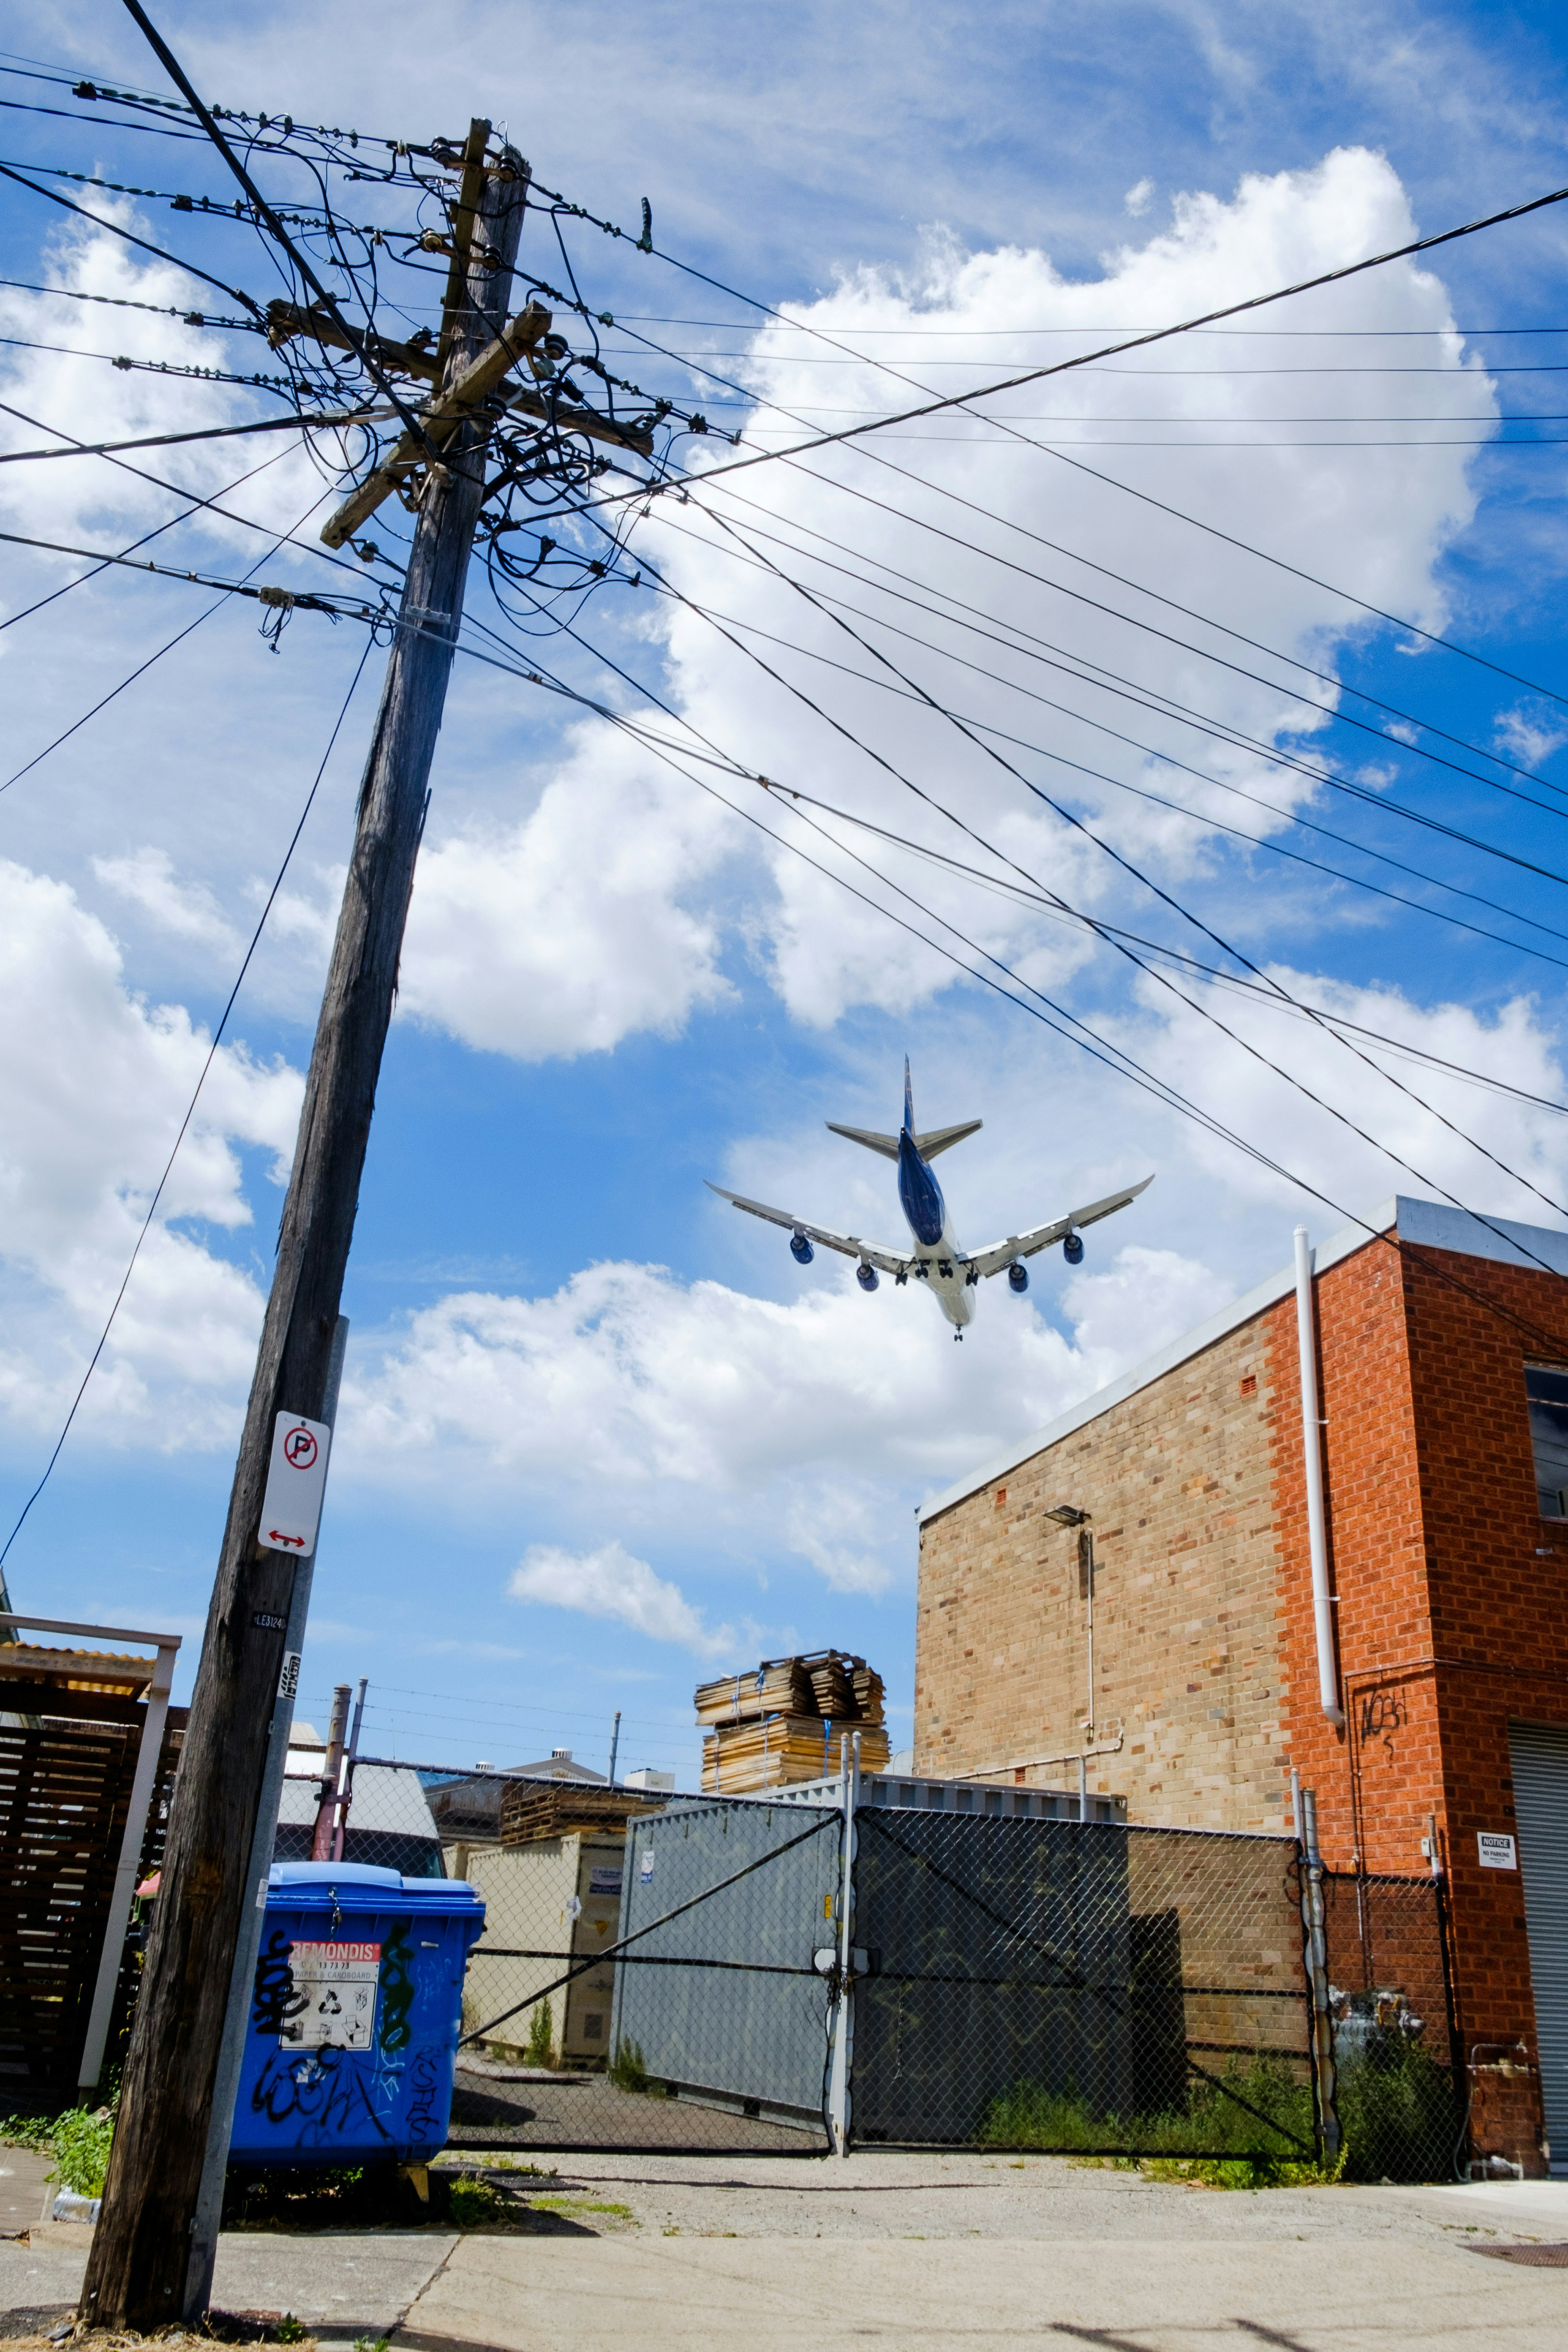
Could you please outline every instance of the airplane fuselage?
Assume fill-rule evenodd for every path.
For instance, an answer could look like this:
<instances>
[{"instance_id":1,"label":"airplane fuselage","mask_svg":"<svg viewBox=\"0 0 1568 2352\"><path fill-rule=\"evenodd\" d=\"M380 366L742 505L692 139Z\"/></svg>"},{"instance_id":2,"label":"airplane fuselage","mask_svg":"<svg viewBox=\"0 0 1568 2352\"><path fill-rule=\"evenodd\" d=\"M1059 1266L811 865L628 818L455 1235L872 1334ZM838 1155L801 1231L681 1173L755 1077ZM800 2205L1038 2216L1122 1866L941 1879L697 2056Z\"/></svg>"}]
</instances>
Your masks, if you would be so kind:
<instances>
[{"instance_id":1,"label":"airplane fuselage","mask_svg":"<svg viewBox=\"0 0 1568 2352\"><path fill-rule=\"evenodd\" d=\"M921 1159L907 1126L899 1138L898 1181L900 1202L914 1242L914 1277L924 1281L936 1297L946 1318L960 1331L974 1318L976 1287L952 1227L939 1183L928 1164Z\"/></svg>"}]
</instances>

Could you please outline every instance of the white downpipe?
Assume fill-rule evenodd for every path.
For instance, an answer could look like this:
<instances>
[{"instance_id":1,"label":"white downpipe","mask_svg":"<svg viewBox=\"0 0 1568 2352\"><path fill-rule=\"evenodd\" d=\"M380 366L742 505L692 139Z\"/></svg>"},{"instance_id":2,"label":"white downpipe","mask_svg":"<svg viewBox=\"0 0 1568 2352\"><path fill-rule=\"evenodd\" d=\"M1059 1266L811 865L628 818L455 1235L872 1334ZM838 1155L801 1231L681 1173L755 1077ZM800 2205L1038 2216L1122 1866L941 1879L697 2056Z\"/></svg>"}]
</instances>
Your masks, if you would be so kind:
<instances>
[{"instance_id":1,"label":"white downpipe","mask_svg":"<svg viewBox=\"0 0 1568 2352\"><path fill-rule=\"evenodd\" d=\"M1342 1729L1346 1720L1339 1698L1334 1627L1329 1580L1320 1410L1316 1359L1317 1328L1313 1284L1313 1259L1305 1225L1297 1225L1294 1235L1303 1454L1306 1481L1311 1580L1321 1707L1325 1718Z\"/></svg>"}]
</instances>

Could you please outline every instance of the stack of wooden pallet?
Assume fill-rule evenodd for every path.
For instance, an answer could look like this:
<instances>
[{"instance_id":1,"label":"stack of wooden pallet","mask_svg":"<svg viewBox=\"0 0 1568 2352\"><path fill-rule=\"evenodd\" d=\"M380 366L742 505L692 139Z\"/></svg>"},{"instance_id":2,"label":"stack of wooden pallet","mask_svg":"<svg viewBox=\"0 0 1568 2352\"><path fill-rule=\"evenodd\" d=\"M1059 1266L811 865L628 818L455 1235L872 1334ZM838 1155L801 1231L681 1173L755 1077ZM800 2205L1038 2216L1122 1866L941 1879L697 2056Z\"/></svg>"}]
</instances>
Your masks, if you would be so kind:
<instances>
[{"instance_id":1,"label":"stack of wooden pallet","mask_svg":"<svg viewBox=\"0 0 1568 2352\"><path fill-rule=\"evenodd\" d=\"M862 1770L885 1770L889 1758L881 1678L859 1657L830 1650L803 1656L763 1662L757 1669L703 1684L694 1694L698 1720L706 1731L702 1773L704 1791L738 1795L820 1779L839 1769L844 1738L859 1733Z\"/></svg>"},{"instance_id":2,"label":"stack of wooden pallet","mask_svg":"<svg viewBox=\"0 0 1568 2352\"><path fill-rule=\"evenodd\" d=\"M500 1832L501 1845L510 1847L565 1836L577 1832L611 1831L624 1828L628 1820L646 1811L661 1810L668 1801L663 1795L647 1799L622 1788L524 1778L508 1784L501 1804Z\"/></svg>"}]
</instances>

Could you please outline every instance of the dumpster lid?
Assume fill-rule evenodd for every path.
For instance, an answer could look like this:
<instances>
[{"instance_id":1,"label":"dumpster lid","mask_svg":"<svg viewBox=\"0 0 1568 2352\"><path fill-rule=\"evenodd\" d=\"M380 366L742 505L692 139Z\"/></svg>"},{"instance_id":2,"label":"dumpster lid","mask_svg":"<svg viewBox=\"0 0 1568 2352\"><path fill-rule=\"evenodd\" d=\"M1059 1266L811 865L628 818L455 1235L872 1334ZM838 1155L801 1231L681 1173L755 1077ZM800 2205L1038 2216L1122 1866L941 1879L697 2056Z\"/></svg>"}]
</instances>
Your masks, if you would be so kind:
<instances>
[{"instance_id":1,"label":"dumpster lid","mask_svg":"<svg viewBox=\"0 0 1568 2352\"><path fill-rule=\"evenodd\" d=\"M268 1873L268 1892L276 1895L295 1893L299 1898L313 1894L362 1892L361 1899L374 1899L378 1891L395 1890L404 1901L412 1896L430 1906L466 1910L479 1903L477 1893L467 1882L407 1876L389 1867L358 1863L273 1863Z\"/></svg>"}]
</instances>

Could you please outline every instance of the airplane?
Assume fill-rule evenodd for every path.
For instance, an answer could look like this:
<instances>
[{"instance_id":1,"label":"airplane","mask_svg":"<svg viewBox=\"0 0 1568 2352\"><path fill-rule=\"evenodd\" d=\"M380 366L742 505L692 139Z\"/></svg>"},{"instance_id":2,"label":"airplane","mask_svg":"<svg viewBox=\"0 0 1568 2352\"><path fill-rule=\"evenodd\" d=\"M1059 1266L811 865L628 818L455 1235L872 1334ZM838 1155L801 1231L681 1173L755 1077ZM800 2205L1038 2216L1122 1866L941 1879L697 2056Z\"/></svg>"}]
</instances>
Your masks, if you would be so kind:
<instances>
[{"instance_id":1,"label":"airplane","mask_svg":"<svg viewBox=\"0 0 1568 2352\"><path fill-rule=\"evenodd\" d=\"M910 1063L906 1055L903 1127L896 1137L827 1122L830 1130L897 1162L900 1200L917 1246L907 1255L815 1226L794 1215L710 1184L707 1187L742 1210L791 1231L790 1252L800 1265L812 1263L816 1244L858 1260L855 1278L863 1291L876 1291L880 1273L889 1274L897 1286L904 1286L911 1275L928 1286L960 1340L974 1315L978 1281L1005 1270L1011 1291L1022 1295L1029 1286L1024 1260L1060 1240L1067 1263L1077 1266L1085 1255L1080 1230L1130 1204L1148 1187L1152 1176L1046 1224L974 1253L963 1252L953 1233L942 1191L929 1164L933 1158L983 1128L980 1118L922 1133L915 1129Z\"/></svg>"}]
</instances>

